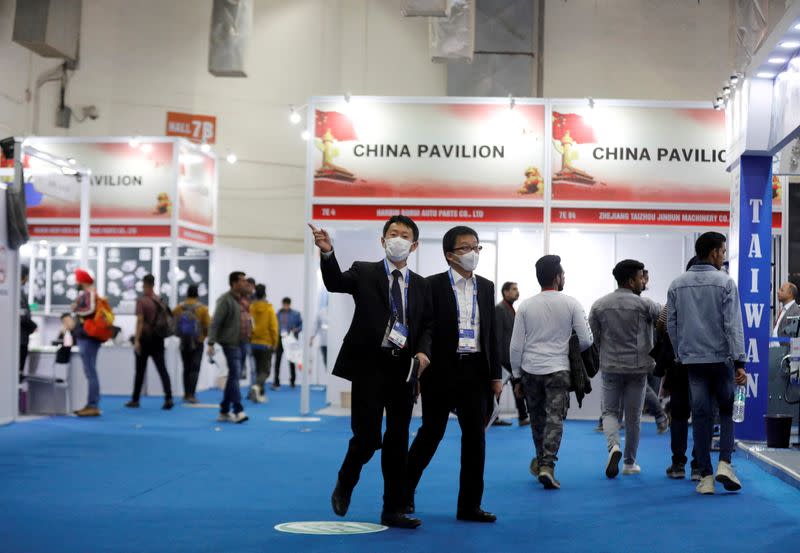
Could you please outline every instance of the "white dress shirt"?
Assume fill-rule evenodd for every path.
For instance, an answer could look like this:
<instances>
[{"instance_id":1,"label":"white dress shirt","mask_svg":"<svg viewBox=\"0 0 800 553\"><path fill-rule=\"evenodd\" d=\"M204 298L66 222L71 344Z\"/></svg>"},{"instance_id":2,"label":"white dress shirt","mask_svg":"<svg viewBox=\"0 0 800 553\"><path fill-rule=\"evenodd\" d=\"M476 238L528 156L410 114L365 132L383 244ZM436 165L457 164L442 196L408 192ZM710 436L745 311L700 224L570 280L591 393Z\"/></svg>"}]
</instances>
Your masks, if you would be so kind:
<instances>
[{"instance_id":1,"label":"white dress shirt","mask_svg":"<svg viewBox=\"0 0 800 553\"><path fill-rule=\"evenodd\" d=\"M459 325L459 329L469 329L473 328L476 340L476 351L481 352L480 339L480 315L476 298L474 302L475 320L474 328L471 322L473 313L473 296L477 281L474 275L469 279L465 278L451 268L449 270L455 285L456 295L458 302L458 311L460 315Z\"/></svg>"},{"instance_id":2,"label":"white dress shirt","mask_svg":"<svg viewBox=\"0 0 800 553\"><path fill-rule=\"evenodd\" d=\"M793 300L782 306L781 311L774 325L772 333L772 337L778 337L778 330L789 309L795 304L795 300Z\"/></svg>"},{"instance_id":3,"label":"white dress shirt","mask_svg":"<svg viewBox=\"0 0 800 553\"><path fill-rule=\"evenodd\" d=\"M400 287L400 293L403 304L404 323L407 325L408 320L406 291L408 278L408 267L406 266L401 269L394 264L390 260L386 259L389 272L387 276L388 280L388 286L390 302L391 305L391 289L394 278L392 274L393 270L398 270L402 273L398 279ZM393 315L392 317L391 313L384 336L382 347L396 347L387 340L391 332Z\"/></svg>"}]
</instances>

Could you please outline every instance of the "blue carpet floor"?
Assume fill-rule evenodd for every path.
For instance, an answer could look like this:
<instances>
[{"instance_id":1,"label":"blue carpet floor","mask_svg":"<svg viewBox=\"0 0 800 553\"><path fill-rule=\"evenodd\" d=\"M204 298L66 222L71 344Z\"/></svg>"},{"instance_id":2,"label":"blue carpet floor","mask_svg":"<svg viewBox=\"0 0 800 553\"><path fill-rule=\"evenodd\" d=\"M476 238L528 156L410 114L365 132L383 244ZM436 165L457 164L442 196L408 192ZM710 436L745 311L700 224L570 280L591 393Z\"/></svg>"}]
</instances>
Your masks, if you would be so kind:
<instances>
[{"instance_id":1,"label":"blue carpet floor","mask_svg":"<svg viewBox=\"0 0 800 553\"><path fill-rule=\"evenodd\" d=\"M484 507L500 517L494 526L455 521L460 431L454 420L419 488L416 504L423 526L417 531L388 530L380 533L345 536L313 536L279 533L272 528L282 522L336 520L329 507L330 493L350 434L348 418L324 417L318 422L272 422L269 417L298 415L299 391L286 389L271 394L270 404L247 408L252 420L244 425L216 424L214 409L177 407L164 413L157 399L144 399L141 410L125 410L122 397L104 397L104 416L98 419L54 418L0 427L0 550L4 553L307 552L503 552L507 551L676 552L792 551L800 544L800 492L738 456L734 461L745 490L738 495L697 496L690 481L669 481L663 474L668 461L669 436L658 436L652 423L644 426L639 459L644 473L608 481L602 474L606 455L602 436L592 431L594 423L568 422L556 474L564 488L548 493L527 473L532 447L528 428L492 428L488 435ZM382 491L378 453L365 468L346 520L378 522ZM205 392L200 399L206 404L219 400L219 392ZM312 393L313 407L321 408L325 393Z\"/></svg>"}]
</instances>

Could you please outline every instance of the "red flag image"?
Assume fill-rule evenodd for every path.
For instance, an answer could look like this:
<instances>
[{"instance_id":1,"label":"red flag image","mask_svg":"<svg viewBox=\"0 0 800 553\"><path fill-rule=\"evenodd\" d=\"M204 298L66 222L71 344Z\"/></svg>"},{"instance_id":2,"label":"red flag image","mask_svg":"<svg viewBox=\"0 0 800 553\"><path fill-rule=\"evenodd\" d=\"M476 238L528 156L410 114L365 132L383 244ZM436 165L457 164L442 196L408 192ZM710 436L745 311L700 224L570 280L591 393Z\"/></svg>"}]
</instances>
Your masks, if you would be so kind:
<instances>
[{"instance_id":1,"label":"red flag image","mask_svg":"<svg viewBox=\"0 0 800 553\"><path fill-rule=\"evenodd\" d=\"M315 137L322 138L329 130L334 139L341 141L357 140L358 138L352 123L347 115L333 111L322 111L316 110L315 121Z\"/></svg>"},{"instance_id":2,"label":"red flag image","mask_svg":"<svg viewBox=\"0 0 800 553\"><path fill-rule=\"evenodd\" d=\"M553 139L561 141L565 134L568 133L575 143L582 144L597 142L592 126L586 122L581 115L572 113L563 114L558 112L553 112L553 124L552 129Z\"/></svg>"}]
</instances>

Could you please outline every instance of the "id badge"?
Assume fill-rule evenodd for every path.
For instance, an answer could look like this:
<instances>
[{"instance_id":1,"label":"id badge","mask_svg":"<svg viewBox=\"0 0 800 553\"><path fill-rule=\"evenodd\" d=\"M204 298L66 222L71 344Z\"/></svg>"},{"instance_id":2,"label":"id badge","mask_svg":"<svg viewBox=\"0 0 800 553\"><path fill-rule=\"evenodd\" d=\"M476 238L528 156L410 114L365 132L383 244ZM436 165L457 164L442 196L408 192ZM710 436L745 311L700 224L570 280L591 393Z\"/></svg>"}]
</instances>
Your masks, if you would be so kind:
<instances>
[{"instance_id":1,"label":"id badge","mask_svg":"<svg viewBox=\"0 0 800 553\"><path fill-rule=\"evenodd\" d=\"M405 347L406 342L408 338L408 328L403 324L398 321L395 321L388 337L388 341L395 345L399 348Z\"/></svg>"},{"instance_id":2,"label":"id badge","mask_svg":"<svg viewBox=\"0 0 800 553\"><path fill-rule=\"evenodd\" d=\"M477 351L477 343L474 329L459 329L458 353L471 353Z\"/></svg>"}]
</instances>

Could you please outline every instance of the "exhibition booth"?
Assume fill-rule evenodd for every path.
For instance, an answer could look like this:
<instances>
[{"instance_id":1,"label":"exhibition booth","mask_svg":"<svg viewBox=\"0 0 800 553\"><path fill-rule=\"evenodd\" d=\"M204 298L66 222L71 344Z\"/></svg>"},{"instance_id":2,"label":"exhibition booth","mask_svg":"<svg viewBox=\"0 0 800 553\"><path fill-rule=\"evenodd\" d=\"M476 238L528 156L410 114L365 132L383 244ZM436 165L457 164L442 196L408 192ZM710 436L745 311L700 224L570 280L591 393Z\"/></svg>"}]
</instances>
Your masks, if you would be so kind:
<instances>
[{"instance_id":1,"label":"exhibition booth","mask_svg":"<svg viewBox=\"0 0 800 553\"><path fill-rule=\"evenodd\" d=\"M216 232L217 170L215 154L182 139L156 137L33 138L21 142L22 156L17 169L23 171L30 241L19 249L19 262L31 267L27 296L38 330L31 336L27 368L28 406L31 412L67 413L84 405L86 383L76 354L69 367L57 366L53 344L61 328L60 315L70 311L77 294L74 272L77 267L86 267L94 274L99 294L107 298L115 314L115 326L121 328L115 339L105 344L98 357L98 371L102 394L130 394L132 390L134 355L130 338L135 330L135 303L142 290L141 278L150 272L155 276L158 290L172 307L184 299L188 285L197 284L201 302L209 303L213 278L210 271ZM183 394L177 340L167 340L167 366L176 398ZM52 164L28 153L37 151L89 170L54 170ZM163 395L160 382L151 361L143 394ZM200 379L199 389L215 385L216 372L205 360ZM55 390L55 383L65 384L64 391ZM42 399L48 388L53 397Z\"/></svg>"},{"instance_id":2,"label":"exhibition booth","mask_svg":"<svg viewBox=\"0 0 800 553\"><path fill-rule=\"evenodd\" d=\"M462 223L476 228L483 246L477 273L495 282L498 302L503 281L518 282L522 300L539 292L533 264L544 253L560 254L566 273L565 292L577 298L588 312L593 302L616 287L610 271L619 259L639 258L650 272L649 297L664 304L668 287L693 255L695 237L708 230L729 233L731 212L731 177L728 171L725 113L697 103L539 99L343 97L320 97L310 101L307 170L307 219L330 232L343 269L356 260L381 259L380 235L384 220L397 213L413 217L420 227L420 245L409 261L410 268L425 276L446 270L440 239L449 227ZM770 191L771 252L774 264L768 277L775 282L786 274L784 249L783 182L776 177ZM328 300L329 358L334 360L353 313L353 301L344 294L330 294ZM324 290L318 268L319 255L309 234L306 238L306 275L306 305L313 307ZM330 376L327 383L327 400L334 406L348 406L349 382ZM600 393L587 396L581 409L572 404L570 418L598 418ZM514 411L509 388L503 394L503 410ZM308 413L307 392L300 410Z\"/></svg>"}]
</instances>

